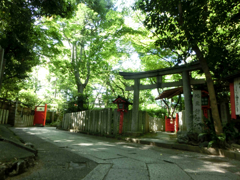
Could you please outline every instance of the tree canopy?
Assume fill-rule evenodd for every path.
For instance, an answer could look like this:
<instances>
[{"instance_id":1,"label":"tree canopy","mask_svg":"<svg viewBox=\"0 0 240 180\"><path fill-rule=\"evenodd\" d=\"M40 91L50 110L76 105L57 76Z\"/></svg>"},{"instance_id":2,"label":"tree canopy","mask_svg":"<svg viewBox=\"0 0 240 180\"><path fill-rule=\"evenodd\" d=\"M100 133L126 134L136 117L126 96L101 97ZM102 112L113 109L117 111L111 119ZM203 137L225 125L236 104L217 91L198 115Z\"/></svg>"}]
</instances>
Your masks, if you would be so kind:
<instances>
[{"instance_id":1,"label":"tree canopy","mask_svg":"<svg viewBox=\"0 0 240 180\"><path fill-rule=\"evenodd\" d=\"M237 62L239 59L239 15L240 9L238 1L217 1L213 0L189 1L185 0L181 1L175 0L162 1L152 0L142 0L138 2L138 6L142 11L146 13L145 25L154 31L154 35L159 38L155 42L156 46L163 48L167 48L171 50L183 50L191 54L195 54L197 59L200 61L204 74L205 72L211 103L212 113L214 121L216 133L219 135L222 133L222 129L218 110L216 96L211 71L215 77L219 77L226 75L234 70L239 69L239 65ZM233 65L230 69L224 67L229 64Z\"/></svg>"}]
</instances>

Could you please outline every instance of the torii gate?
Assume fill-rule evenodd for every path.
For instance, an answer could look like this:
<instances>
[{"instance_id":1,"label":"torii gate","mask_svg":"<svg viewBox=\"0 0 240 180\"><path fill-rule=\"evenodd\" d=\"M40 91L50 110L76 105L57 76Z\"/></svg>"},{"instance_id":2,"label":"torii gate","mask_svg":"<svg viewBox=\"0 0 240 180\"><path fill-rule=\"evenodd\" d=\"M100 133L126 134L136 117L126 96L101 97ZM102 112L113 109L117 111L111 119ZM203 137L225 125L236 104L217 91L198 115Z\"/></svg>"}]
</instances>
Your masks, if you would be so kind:
<instances>
[{"instance_id":1,"label":"torii gate","mask_svg":"<svg viewBox=\"0 0 240 180\"><path fill-rule=\"evenodd\" d=\"M202 69L200 63L198 62L194 62L196 63L191 63L179 66L172 67L161 69L149 71L141 72L119 72L119 73L124 79L129 80L134 80L134 85L130 87L126 87L126 91L130 91L133 90L134 92L133 106L132 113L132 118L131 131L133 132L137 132L138 111L139 109L139 91L141 90L168 87L183 86L183 91L185 102L184 100L185 106L185 119L187 127L187 131L191 131L193 124L192 115L191 94L191 89L190 85L203 84L205 83L205 79L193 79L189 73L191 71L198 70ZM182 80L175 82L162 83L162 76L166 75L170 75L168 74L182 74ZM157 77L157 84L149 85L141 85L140 83L140 79L146 78L150 78L153 77Z\"/></svg>"}]
</instances>

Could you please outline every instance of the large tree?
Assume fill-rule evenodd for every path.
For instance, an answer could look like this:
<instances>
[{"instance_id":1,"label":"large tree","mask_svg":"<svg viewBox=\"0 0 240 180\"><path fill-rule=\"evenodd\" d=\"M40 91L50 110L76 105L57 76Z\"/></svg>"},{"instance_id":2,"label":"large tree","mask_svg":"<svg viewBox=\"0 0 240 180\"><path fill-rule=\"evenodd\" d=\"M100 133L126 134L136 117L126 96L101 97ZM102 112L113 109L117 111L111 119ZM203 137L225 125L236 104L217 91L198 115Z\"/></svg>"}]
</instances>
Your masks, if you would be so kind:
<instances>
[{"instance_id":1,"label":"large tree","mask_svg":"<svg viewBox=\"0 0 240 180\"><path fill-rule=\"evenodd\" d=\"M31 68L39 63L39 59L42 54L50 56L55 53L53 47L49 47L49 45L46 41L46 37L51 37L52 40L57 38L49 31L48 32L43 28L39 27L38 20L43 16L49 17L59 15L62 17L69 17L72 15L75 5L72 5L64 0L53 0L49 1L35 0L2 0L0 3L0 52L1 67L0 80L0 91L2 79L5 84L12 84L17 83L19 79L23 79L27 77L27 72L31 71Z\"/></svg>"},{"instance_id":2,"label":"large tree","mask_svg":"<svg viewBox=\"0 0 240 180\"><path fill-rule=\"evenodd\" d=\"M78 5L78 9L71 19L58 19L53 21L49 19L45 19L45 25L48 29L55 28L56 32L62 36L61 40L65 46L58 46L58 48L62 53L57 57L50 59L50 65L56 75L60 76L59 80L66 80L68 78L73 80L77 90L78 102L78 110L84 110L84 100L85 102L89 91L88 84L90 83L93 89L93 82L94 82L106 87L109 77L109 73L112 69L112 65L116 64L124 53L122 50L120 39L124 33L120 32L124 23L122 18L122 14L113 10L109 6L105 6L105 14L102 12L97 12L82 3ZM67 73L64 79L63 74ZM58 72L62 71L62 73ZM76 97L76 93L74 93Z\"/></svg>"},{"instance_id":3,"label":"large tree","mask_svg":"<svg viewBox=\"0 0 240 180\"><path fill-rule=\"evenodd\" d=\"M188 0L144 0L139 2L138 6L146 15L145 24L148 28L153 30L158 39L155 43L158 46L162 48L167 48L171 50L179 50L184 48L193 54L195 54L201 65L206 78L211 103L212 115L216 132L219 136L222 132L222 129L217 103L212 74L209 68L209 66L214 73L216 68L220 68L220 62L232 65L228 69L233 69L236 64L236 59L232 59L232 57L236 57L236 52L239 52L239 5L238 1L226 1L204 0L186 1Z\"/></svg>"}]
</instances>

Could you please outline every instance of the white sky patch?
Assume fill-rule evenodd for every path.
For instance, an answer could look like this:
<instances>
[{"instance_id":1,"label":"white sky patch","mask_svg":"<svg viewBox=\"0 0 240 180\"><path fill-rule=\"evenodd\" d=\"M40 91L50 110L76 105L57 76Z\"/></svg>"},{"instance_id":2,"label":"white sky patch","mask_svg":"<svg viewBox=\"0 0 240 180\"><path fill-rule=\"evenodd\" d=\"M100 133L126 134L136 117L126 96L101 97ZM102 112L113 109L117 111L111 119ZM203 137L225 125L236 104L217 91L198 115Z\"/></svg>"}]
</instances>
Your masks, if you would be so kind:
<instances>
[{"instance_id":1,"label":"white sky patch","mask_svg":"<svg viewBox=\"0 0 240 180\"><path fill-rule=\"evenodd\" d=\"M135 1L136 0L116 0L115 8L116 7L117 7L117 11L122 11L124 7L130 7L134 5Z\"/></svg>"},{"instance_id":2,"label":"white sky patch","mask_svg":"<svg viewBox=\"0 0 240 180\"><path fill-rule=\"evenodd\" d=\"M125 61L124 61L122 65L124 69L132 68L135 69L140 69L141 65L141 60L139 58L138 53L134 52L130 57L130 58Z\"/></svg>"}]
</instances>

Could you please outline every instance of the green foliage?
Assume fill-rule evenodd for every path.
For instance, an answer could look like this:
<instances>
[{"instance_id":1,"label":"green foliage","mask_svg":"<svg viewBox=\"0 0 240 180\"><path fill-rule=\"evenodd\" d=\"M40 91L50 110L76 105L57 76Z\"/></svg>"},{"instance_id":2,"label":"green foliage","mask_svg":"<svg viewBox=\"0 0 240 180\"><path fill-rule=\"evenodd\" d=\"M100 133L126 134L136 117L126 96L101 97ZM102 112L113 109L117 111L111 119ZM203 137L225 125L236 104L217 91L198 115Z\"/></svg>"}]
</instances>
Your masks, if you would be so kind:
<instances>
[{"instance_id":1,"label":"green foliage","mask_svg":"<svg viewBox=\"0 0 240 180\"><path fill-rule=\"evenodd\" d=\"M146 111L150 116L154 117L161 118L165 119L165 117L167 114L167 110L163 108L159 109L146 109Z\"/></svg>"},{"instance_id":2,"label":"green foliage","mask_svg":"<svg viewBox=\"0 0 240 180\"><path fill-rule=\"evenodd\" d=\"M36 93L32 90L21 90L19 93L18 100L25 104L30 105L28 106L32 107L36 106L39 102L39 100Z\"/></svg>"},{"instance_id":3,"label":"green foliage","mask_svg":"<svg viewBox=\"0 0 240 180\"><path fill-rule=\"evenodd\" d=\"M87 105L89 104L87 100L89 99L84 95L80 94L81 95L77 95L76 97L71 99L71 100L66 102L63 106L64 112L67 113L72 112L76 112L81 111L88 110L89 106ZM81 101L83 104L83 109L79 110L78 103L79 105L78 101Z\"/></svg>"},{"instance_id":4,"label":"green foliage","mask_svg":"<svg viewBox=\"0 0 240 180\"><path fill-rule=\"evenodd\" d=\"M122 14L106 7L105 16L102 17L103 13L91 8L85 4L79 4L75 16L70 19L66 19L60 18L56 20L48 19L44 19L44 24L48 29L52 28L58 31L57 32L61 42L56 47L62 53L51 58L48 64L49 69L57 78L57 86L59 90L61 90L65 98L75 100L76 100L80 92L85 97L89 108L91 109L95 106L96 99L101 97L104 102L106 107L110 107L113 99L119 95L129 98L132 92L126 92L125 87L129 84L118 74L119 69L112 70L114 66L118 66L119 60L128 56L128 52L124 41L122 41L127 33ZM65 42L68 42L69 46L73 46L77 49L73 58L72 56L72 52ZM83 93L79 90L82 85ZM75 106L70 108L75 111ZM64 44L64 46L60 46L60 44Z\"/></svg>"},{"instance_id":5,"label":"green foliage","mask_svg":"<svg viewBox=\"0 0 240 180\"><path fill-rule=\"evenodd\" d=\"M225 143L228 138L229 132L225 130L227 130L227 128L225 128L224 132L219 135L216 134L213 122L211 119L206 119L205 117L204 122L204 124L201 124L204 130L204 132L199 134L199 138L204 138L206 142L207 141L209 142L207 147L218 147L225 148L226 144Z\"/></svg>"},{"instance_id":6,"label":"green foliage","mask_svg":"<svg viewBox=\"0 0 240 180\"><path fill-rule=\"evenodd\" d=\"M40 19L42 16L46 16L50 17L54 16L59 15L63 17L70 17L72 14L75 6L69 3L64 0L56 0L48 1L34 0L30 1L20 0L2 0L0 3L0 44L5 51L4 58L6 61L3 80L3 84L8 92L9 91L13 90L8 88L19 81L26 78L28 72L30 72L32 67L40 63L40 57L43 55L48 57L52 55L57 52L54 46L54 41L57 42L58 38L51 30L49 31L43 28L40 24Z\"/></svg>"},{"instance_id":7,"label":"green foliage","mask_svg":"<svg viewBox=\"0 0 240 180\"><path fill-rule=\"evenodd\" d=\"M239 55L240 51L239 40L239 16L240 8L237 2L233 1L217 1L213 0L193 1L164 0L160 1L154 0L141 0L137 3L137 7L141 9L146 15L144 22L146 27L152 30L154 35L157 39L155 42L156 46L173 51L182 51L185 57L193 55L193 59L196 58L193 49L195 45L199 46L204 56L207 60L210 70L214 73L214 77L218 78L223 77L235 71L240 69L239 63ZM185 59L178 55L177 61L180 62Z\"/></svg>"},{"instance_id":8,"label":"green foliage","mask_svg":"<svg viewBox=\"0 0 240 180\"><path fill-rule=\"evenodd\" d=\"M229 143L229 141L234 141L239 139L240 137L239 129L237 129L237 123L231 122L232 123L227 123L223 128L223 130L226 135L226 139Z\"/></svg>"}]
</instances>

